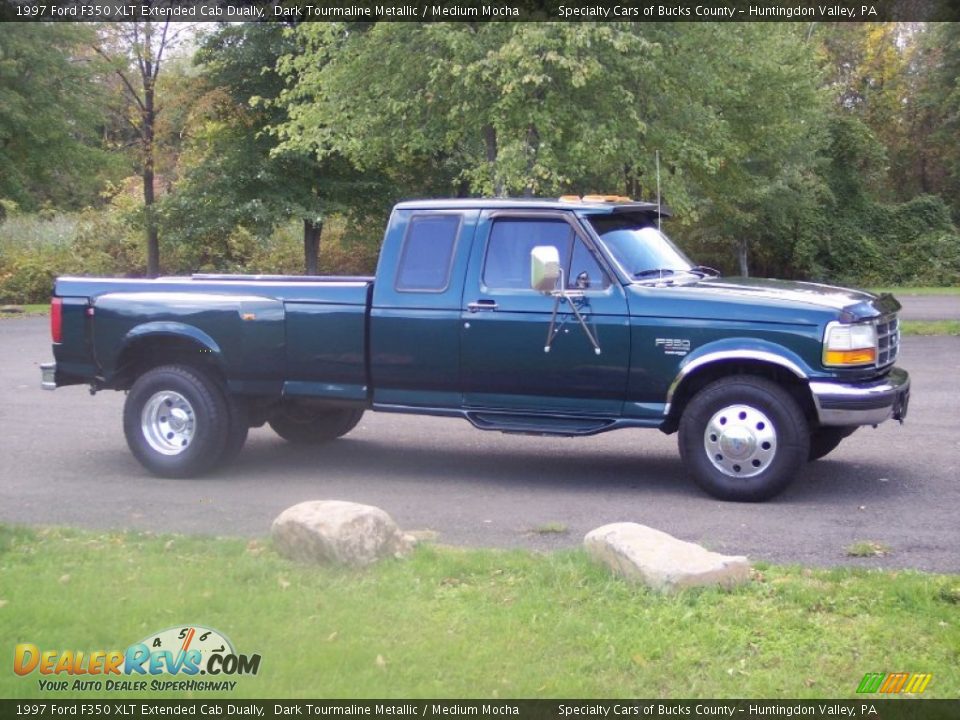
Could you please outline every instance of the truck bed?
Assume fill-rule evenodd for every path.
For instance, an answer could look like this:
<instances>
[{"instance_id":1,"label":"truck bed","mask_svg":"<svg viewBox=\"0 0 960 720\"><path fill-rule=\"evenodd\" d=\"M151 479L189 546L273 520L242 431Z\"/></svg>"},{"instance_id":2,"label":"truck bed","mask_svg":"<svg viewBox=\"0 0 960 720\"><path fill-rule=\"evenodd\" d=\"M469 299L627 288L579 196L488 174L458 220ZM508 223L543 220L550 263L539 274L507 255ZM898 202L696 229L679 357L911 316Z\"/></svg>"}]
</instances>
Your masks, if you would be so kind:
<instances>
[{"instance_id":1,"label":"truck bed","mask_svg":"<svg viewBox=\"0 0 960 720\"><path fill-rule=\"evenodd\" d=\"M130 368L157 340L174 338L193 345L219 367L232 393L248 394L288 395L366 403L368 392L366 341L373 277L336 277L257 275L195 275L191 277L162 277L153 280L73 277L58 278L53 295L62 300L64 342L55 347L59 381L95 384L102 387L124 387Z\"/></svg>"}]
</instances>

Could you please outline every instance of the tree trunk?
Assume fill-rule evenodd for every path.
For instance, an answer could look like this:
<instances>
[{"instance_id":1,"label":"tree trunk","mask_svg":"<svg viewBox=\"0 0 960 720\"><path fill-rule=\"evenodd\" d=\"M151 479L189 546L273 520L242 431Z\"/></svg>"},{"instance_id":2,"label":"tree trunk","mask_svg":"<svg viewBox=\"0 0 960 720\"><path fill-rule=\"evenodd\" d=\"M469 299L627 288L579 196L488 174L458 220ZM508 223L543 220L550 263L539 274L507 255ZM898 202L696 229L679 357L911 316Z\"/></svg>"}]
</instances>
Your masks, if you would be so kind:
<instances>
[{"instance_id":1,"label":"tree trunk","mask_svg":"<svg viewBox=\"0 0 960 720\"><path fill-rule=\"evenodd\" d=\"M497 167L498 149L496 129L491 124L486 124L483 129L484 139L486 151L486 159L490 172L494 195L497 197L503 197L505 193L502 181Z\"/></svg>"},{"instance_id":2,"label":"tree trunk","mask_svg":"<svg viewBox=\"0 0 960 720\"><path fill-rule=\"evenodd\" d=\"M155 202L154 179L154 129L155 125L154 90L152 81L145 80L145 98L143 116L143 170L142 174L145 215L145 232L147 248L147 277L157 277L160 273L160 265L158 231L153 206Z\"/></svg>"},{"instance_id":3,"label":"tree trunk","mask_svg":"<svg viewBox=\"0 0 960 720\"><path fill-rule=\"evenodd\" d=\"M305 259L305 271L307 275L319 275L319 264L320 242L323 226L323 222L316 223L311 220L304 219L303 224L303 235Z\"/></svg>"},{"instance_id":4,"label":"tree trunk","mask_svg":"<svg viewBox=\"0 0 960 720\"><path fill-rule=\"evenodd\" d=\"M740 275L744 277L749 277L748 256L748 243L746 239L740 239L737 243L737 252L739 265Z\"/></svg>"}]
</instances>

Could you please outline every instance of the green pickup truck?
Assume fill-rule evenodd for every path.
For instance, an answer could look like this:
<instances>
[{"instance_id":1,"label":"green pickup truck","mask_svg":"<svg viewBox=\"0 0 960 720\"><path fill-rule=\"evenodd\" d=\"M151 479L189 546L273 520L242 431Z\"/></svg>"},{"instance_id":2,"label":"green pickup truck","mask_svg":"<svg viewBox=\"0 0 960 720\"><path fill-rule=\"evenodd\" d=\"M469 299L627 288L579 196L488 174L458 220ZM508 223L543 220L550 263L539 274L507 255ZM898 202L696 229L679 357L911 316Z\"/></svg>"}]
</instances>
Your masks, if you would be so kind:
<instances>
[{"instance_id":1,"label":"green pickup truck","mask_svg":"<svg viewBox=\"0 0 960 720\"><path fill-rule=\"evenodd\" d=\"M130 450L147 469L160 476L193 477L229 460L241 450L249 429L267 423L282 437L294 443L321 443L349 433L367 410L465 418L478 429L534 435L579 436L626 428L655 428L678 435L681 458L693 478L707 493L728 500L758 501L778 494L806 462L826 455L860 426L905 419L910 376L895 365L899 348L898 303L892 297L810 283L722 277L692 262L660 231L661 209L655 204L601 196L552 200L478 199L408 201L392 210L375 277L338 277L198 275L147 280L62 277L55 282L51 318L55 362L42 365L43 388L80 384L127 392L122 424Z\"/></svg>"}]
</instances>

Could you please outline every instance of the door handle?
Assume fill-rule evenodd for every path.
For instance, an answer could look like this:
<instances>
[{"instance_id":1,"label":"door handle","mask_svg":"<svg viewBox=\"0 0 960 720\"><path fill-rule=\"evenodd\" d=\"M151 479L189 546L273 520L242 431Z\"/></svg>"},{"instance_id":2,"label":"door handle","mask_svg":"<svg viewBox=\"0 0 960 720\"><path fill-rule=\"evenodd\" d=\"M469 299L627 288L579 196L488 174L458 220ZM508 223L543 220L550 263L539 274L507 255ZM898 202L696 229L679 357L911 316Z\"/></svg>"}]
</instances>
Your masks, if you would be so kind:
<instances>
[{"instance_id":1,"label":"door handle","mask_svg":"<svg viewBox=\"0 0 960 720\"><path fill-rule=\"evenodd\" d=\"M467 305L467 307L470 312L476 312L480 310L496 310L498 306L496 301L492 299L480 299Z\"/></svg>"}]
</instances>

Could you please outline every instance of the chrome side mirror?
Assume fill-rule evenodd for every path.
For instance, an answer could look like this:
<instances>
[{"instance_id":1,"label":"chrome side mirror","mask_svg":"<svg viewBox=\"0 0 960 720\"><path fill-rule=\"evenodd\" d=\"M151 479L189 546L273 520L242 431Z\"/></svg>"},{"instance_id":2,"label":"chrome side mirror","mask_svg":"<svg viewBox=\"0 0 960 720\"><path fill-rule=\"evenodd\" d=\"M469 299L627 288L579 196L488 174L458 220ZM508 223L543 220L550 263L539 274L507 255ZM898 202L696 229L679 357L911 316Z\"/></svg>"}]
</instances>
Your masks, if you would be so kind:
<instances>
[{"instance_id":1,"label":"chrome side mirror","mask_svg":"<svg viewBox=\"0 0 960 720\"><path fill-rule=\"evenodd\" d=\"M553 246L536 246L531 251L531 288L542 293L551 293L557 289L557 283L561 276L561 270L559 254L557 248Z\"/></svg>"}]
</instances>

